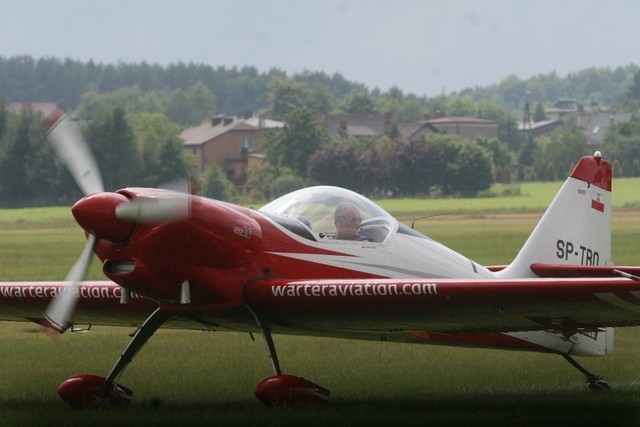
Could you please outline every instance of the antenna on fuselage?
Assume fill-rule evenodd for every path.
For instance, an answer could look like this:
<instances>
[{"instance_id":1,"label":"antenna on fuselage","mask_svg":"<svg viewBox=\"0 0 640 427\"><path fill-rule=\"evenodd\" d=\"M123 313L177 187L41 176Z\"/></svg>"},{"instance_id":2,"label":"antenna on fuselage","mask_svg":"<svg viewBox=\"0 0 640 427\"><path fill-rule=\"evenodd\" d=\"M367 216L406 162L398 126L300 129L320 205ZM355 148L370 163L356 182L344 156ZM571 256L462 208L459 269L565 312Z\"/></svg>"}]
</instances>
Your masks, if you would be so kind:
<instances>
[{"instance_id":1,"label":"antenna on fuselage","mask_svg":"<svg viewBox=\"0 0 640 427\"><path fill-rule=\"evenodd\" d=\"M411 229L415 229L415 227L414 226L416 221L429 218L446 215L452 214L449 212L443 212L445 213L440 213L423 216L416 218L412 221L411 228Z\"/></svg>"}]
</instances>

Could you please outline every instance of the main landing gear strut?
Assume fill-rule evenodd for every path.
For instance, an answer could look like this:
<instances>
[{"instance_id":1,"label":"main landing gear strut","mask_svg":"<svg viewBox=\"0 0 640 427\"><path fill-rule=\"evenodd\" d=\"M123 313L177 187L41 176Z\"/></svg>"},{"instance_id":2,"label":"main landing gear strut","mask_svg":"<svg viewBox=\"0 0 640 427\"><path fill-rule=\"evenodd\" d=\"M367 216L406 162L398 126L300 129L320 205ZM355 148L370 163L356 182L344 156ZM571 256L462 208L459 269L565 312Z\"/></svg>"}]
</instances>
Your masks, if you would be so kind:
<instances>
[{"instance_id":1,"label":"main landing gear strut","mask_svg":"<svg viewBox=\"0 0 640 427\"><path fill-rule=\"evenodd\" d=\"M133 392L129 389L116 383L118 379L136 354L146 343L157 330L164 323L172 316L173 312L158 308L155 312L151 314L138 330L106 378L88 374L74 376L64 381L58 388L58 393L63 400L73 407L105 407L124 406L129 405Z\"/></svg>"},{"instance_id":2,"label":"main landing gear strut","mask_svg":"<svg viewBox=\"0 0 640 427\"><path fill-rule=\"evenodd\" d=\"M151 314L138 330L106 378L88 374L72 376L59 385L58 393L63 400L73 407L114 407L125 406L130 403L133 391L117 383L125 369L138 352L158 329L163 324L173 316L173 311L158 309ZM255 319L263 337L270 358L275 375L264 380L258 385L255 391L256 396L263 404L278 406L295 406L301 404L312 404L327 403L329 399L329 390L300 377L282 374L269 324L247 307Z\"/></svg>"},{"instance_id":3,"label":"main landing gear strut","mask_svg":"<svg viewBox=\"0 0 640 427\"><path fill-rule=\"evenodd\" d=\"M601 377L592 373L586 369L568 354L562 354L563 358L569 362L569 363L586 376L587 381L589 389L596 391L608 391L611 389L609 384Z\"/></svg>"},{"instance_id":4,"label":"main landing gear strut","mask_svg":"<svg viewBox=\"0 0 640 427\"><path fill-rule=\"evenodd\" d=\"M258 316L250 307L246 307L248 311L252 314L262 335L275 375L264 380L258 385L254 393L255 395L263 404L271 406L297 406L301 404L324 404L328 402L330 391L303 378L290 375L284 375L282 374L274 343L272 338L270 326L268 322Z\"/></svg>"}]
</instances>

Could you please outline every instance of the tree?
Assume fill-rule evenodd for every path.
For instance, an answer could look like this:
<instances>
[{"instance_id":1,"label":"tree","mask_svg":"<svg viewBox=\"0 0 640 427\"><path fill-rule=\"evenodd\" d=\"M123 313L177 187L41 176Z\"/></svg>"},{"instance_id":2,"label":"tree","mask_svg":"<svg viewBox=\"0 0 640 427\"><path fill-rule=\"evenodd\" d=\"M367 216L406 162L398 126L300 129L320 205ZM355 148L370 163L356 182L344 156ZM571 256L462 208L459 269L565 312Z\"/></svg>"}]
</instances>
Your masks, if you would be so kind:
<instances>
[{"instance_id":1,"label":"tree","mask_svg":"<svg viewBox=\"0 0 640 427\"><path fill-rule=\"evenodd\" d=\"M478 192L488 189L494 181L494 171L490 153L484 148L472 141L460 139L453 137L449 140L440 141L445 148L443 159L446 165L446 174L440 185L445 195L453 195L457 194L467 197L475 196Z\"/></svg>"},{"instance_id":2,"label":"tree","mask_svg":"<svg viewBox=\"0 0 640 427\"><path fill-rule=\"evenodd\" d=\"M197 82L188 89L187 98L190 108L190 115L188 124L195 125L200 124L205 119L210 118L215 110L215 97L212 91L202 82Z\"/></svg>"},{"instance_id":3,"label":"tree","mask_svg":"<svg viewBox=\"0 0 640 427\"><path fill-rule=\"evenodd\" d=\"M424 113L424 105L427 101L423 98L419 98L414 95L405 95L398 87L394 86L386 93L384 93L375 99L376 110L385 113L390 113L394 123L415 122L423 119Z\"/></svg>"},{"instance_id":4,"label":"tree","mask_svg":"<svg viewBox=\"0 0 640 427\"><path fill-rule=\"evenodd\" d=\"M473 141L453 135L429 135L428 139L407 142L397 141L392 148L393 156L393 168L391 174L396 187L394 192L406 195L427 195L438 189L443 195L451 195L458 194L470 197L480 191L487 189L494 182L494 173L490 152Z\"/></svg>"},{"instance_id":5,"label":"tree","mask_svg":"<svg viewBox=\"0 0 640 427\"><path fill-rule=\"evenodd\" d=\"M158 113L138 113L127 116L127 121L131 127L142 162L141 173L141 185L153 187L179 179L184 179L192 174L193 166L184 149L182 141L178 136L181 130L180 126L168 120L166 116Z\"/></svg>"},{"instance_id":6,"label":"tree","mask_svg":"<svg viewBox=\"0 0 640 427\"><path fill-rule=\"evenodd\" d=\"M309 162L309 178L317 183L345 187L361 193L378 194L385 190L390 190L394 187L390 184L391 172L391 163L395 155L392 151L393 145L392 141L385 137L372 137L366 141L361 138L338 139L324 146L313 155Z\"/></svg>"},{"instance_id":7,"label":"tree","mask_svg":"<svg viewBox=\"0 0 640 427\"><path fill-rule=\"evenodd\" d=\"M276 177L271 183L269 187L270 198L276 198L288 193L298 190L306 186L306 181L302 178L296 175L290 173Z\"/></svg>"},{"instance_id":8,"label":"tree","mask_svg":"<svg viewBox=\"0 0 640 427\"><path fill-rule=\"evenodd\" d=\"M173 92L169 98L165 109L165 113L170 120L185 125L189 124L193 116L192 108L187 95L184 91L178 89Z\"/></svg>"},{"instance_id":9,"label":"tree","mask_svg":"<svg viewBox=\"0 0 640 427\"><path fill-rule=\"evenodd\" d=\"M631 99L635 100L640 101L640 71L636 71L633 76L632 84L630 86L626 92L626 96Z\"/></svg>"},{"instance_id":10,"label":"tree","mask_svg":"<svg viewBox=\"0 0 640 427\"><path fill-rule=\"evenodd\" d=\"M546 120L547 120L542 103L538 102L536 105L535 111L533 117L533 121L536 122L540 122Z\"/></svg>"},{"instance_id":11,"label":"tree","mask_svg":"<svg viewBox=\"0 0 640 427\"><path fill-rule=\"evenodd\" d=\"M336 103L336 99L326 87L321 85L316 85L311 92L308 97L307 106L313 110L313 111L329 113L333 110Z\"/></svg>"},{"instance_id":12,"label":"tree","mask_svg":"<svg viewBox=\"0 0 640 427\"><path fill-rule=\"evenodd\" d=\"M59 200L62 194L73 187L70 180L65 178L63 169L58 163L51 147L46 139L43 126L44 119L42 115L26 108L17 115L7 115L7 131L0 141L0 181L2 185L0 193L0 199L5 203L12 206L29 205L40 205ZM67 187L63 188L66 183Z\"/></svg>"},{"instance_id":13,"label":"tree","mask_svg":"<svg viewBox=\"0 0 640 427\"><path fill-rule=\"evenodd\" d=\"M359 192L365 193L377 196L394 190L393 172L392 169L396 154L394 150L395 145L393 141L387 138L380 138L375 143L370 145L359 153L356 169L355 186Z\"/></svg>"},{"instance_id":14,"label":"tree","mask_svg":"<svg viewBox=\"0 0 640 427\"><path fill-rule=\"evenodd\" d=\"M630 176L634 173L633 160L640 158L640 120L635 118L630 121L617 123L607 129L605 136L605 142L602 148L603 153L610 159L619 164L618 176ZM625 175L620 174L621 170Z\"/></svg>"},{"instance_id":15,"label":"tree","mask_svg":"<svg viewBox=\"0 0 640 427\"><path fill-rule=\"evenodd\" d=\"M303 107L293 111L285 117L285 125L282 129L272 130L263 134L268 152L267 156L269 161L276 166L290 168L297 175L303 177L307 176L309 158L329 140L326 130L318 120L317 114L309 108Z\"/></svg>"},{"instance_id":16,"label":"tree","mask_svg":"<svg viewBox=\"0 0 640 427\"><path fill-rule=\"evenodd\" d=\"M535 164L541 166L538 175L541 179L555 180L556 175L563 176L569 173L572 166L578 159L586 154L586 146L587 140L585 135L580 129L568 123L548 137L539 138L538 149L534 154ZM549 169L548 164L554 164L553 169ZM551 170L554 174L550 174Z\"/></svg>"},{"instance_id":17,"label":"tree","mask_svg":"<svg viewBox=\"0 0 640 427\"><path fill-rule=\"evenodd\" d=\"M3 200L13 202L23 202L31 197L30 187L32 171L36 146L32 133L32 119L34 115L31 110L25 110L14 120L14 124L6 136L5 143L4 155L0 164L0 180L3 184Z\"/></svg>"},{"instance_id":18,"label":"tree","mask_svg":"<svg viewBox=\"0 0 640 427\"><path fill-rule=\"evenodd\" d=\"M275 120L281 120L294 111L307 105L310 96L308 88L302 83L289 78L276 77L269 82L268 91L268 97L270 113Z\"/></svg>"},{"instance_id":19,"label":"tree","mask_svg":"<svg viewBox=\"0 0 640 427\"><path fill-rule=\"evenodd\" d=\"M127 113L144 112L158 112L162 111L162 101L160 96L154 92L143 92L139 86L127 86L110 92L102 93L91 91L84 93L81 98L81 102L76 111L76 116L86 119L91 119L97 117L101 112L112 109L119 106L125 109Z\"/></svg>"},{"instance_id":20,"label":"tree","mask_svg":"<svg viewBox=\"0 0 640 427\"><path fill-rule=\"evenodd\" d=\"M308 175L310 179L321 184L346 187L356 191L360 190L353 185L357 182L355 174L358 163L359 154L353 144L341 142L343 143L332 143L324 146L311 156L309 162Z\"/></svg>"},{"instance_id":21,"label":"tree","mask_svg":"<svg viewBox=\"0 0 640 427\"><path fill-rule=\"evenodd\" d=\"M285 180L275 184L279 177L288 177L297 176L289 168L283 167L277 167L268 162L264 162L263 164L249 168L247 171L247 180L245 184L245 192L250 200L266 201L275 198L277 194L283 194L277 192L281 191L283 187L289 185Z\"/></svg>"},{"instance_id":22,"label":"tree","mask_svg":"<svg viewBox=\"0 0 640 427\"><path fill-rule=\"evenodd\" d=\"M0 146L1 148L1 143L7 131L8 119L8 114L5 103L1 96L0 97Z\"/></svg>"},{"instance_id":23,"label":"tree","mask_svg":"<svg viewBox=\"0 0 640 427\"><path fill-rule=\"evenodd\" d=\"M504 79L499 83L497 88L500 94L502 104L503 104L512 109L516 109L523 103L527 88L527 83L514 75L510 75Z\"/></svg>"},{"instance_id":24,"label":"tree","mask_svg":"<svg viewBox=\"0 0 640 427\"><path fill-rule=\"evenodd\" d=\"M502 168L510 166L513 162L512 154L508 149L507 145L494 138L476 137L476 142L479 146L483 147L488 150L491 155L492 159L492 163L496 166Z\"/></svg>"},{"instance_id":25,"label":"tree","mask_svg":"<svg viewBox=\"0 0 640 427\"><path fill-rule=\"evenodd\" d=\"M367 89L358 89L350 92L344 99L340 105L340 109L343 113L364 115L369 114L378 114L375 104Z\"/></svg>"},{"instance_id":26,"label":"tree","mask_svg":"<svg viewBox=\"0 0 640 427\"><path fill-rule=\"evenodd\" d=\"M213 164L207 168L202 177L202 196L224 201L231 201L235 194L235 189L232 183L230 182L225 173L218 165Z\"/></svg>"},{"instance_id":27,"label":"tree","mask_svg":"<svg viewBox=\"0 0 640 427\"><path fill-rule=\"evenodd\" d=\"M93 150L102 174L106 189L113 190L132 185L143 180L141 173L141 163L133 132L127 121L125 111L121 106L101 113L88 127L86 131L87 139Z\"/></svg>"},{"instance_id":28,"label":"tree","mask_svg":"<svg viewBox=\"0 0 640 427\"><path fill-rule=\"evenodd\" d=\"M525 166L531 166L534 164L536 156L537 146L533 137L528 133L526 140L523 147L519 154L518 159L518 164Z\"/></svg>"},{"instance_id":29,"label":"tree","mask_svg":"<svg viewBox=\"0 0 640 427\"><path fill-rule=\"evenodd\" d=\"M394 193L399 193L405 195L428 195L434 186L439 185L446 171L445 165L441 158L443 153L442 147L431 140L424 139L419 141L399 141L395 142L392 150L394 154L392 158L392 177L394 184Z\"/></svg>"}]
</instances>

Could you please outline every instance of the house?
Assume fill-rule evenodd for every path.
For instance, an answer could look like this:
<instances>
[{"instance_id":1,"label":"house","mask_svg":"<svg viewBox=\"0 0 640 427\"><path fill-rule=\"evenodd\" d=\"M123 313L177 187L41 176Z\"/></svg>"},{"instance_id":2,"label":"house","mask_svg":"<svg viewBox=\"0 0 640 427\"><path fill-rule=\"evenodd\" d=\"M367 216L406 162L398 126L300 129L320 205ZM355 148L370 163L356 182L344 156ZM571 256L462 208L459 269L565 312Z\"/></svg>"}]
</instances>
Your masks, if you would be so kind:
<instances>
[{"instance_id":1,"label":"house","mask_svg":"<svg viewBox=\"0 0 640 427\"><path fill-rule=\"evenodd\" d=\"M588 107L574 99L566 98L561 98L555 103L553 107L545 109L545 114L548 118L560 120L566 122L570 117L578 127L582 128L587 138L587 145L592 146L600 145L604 142L604 138L607 128L615 123L627 121L631 120L631 113L608 113L606 107L600 106L596 103L591 103ZM532 131L533 131L537 124L533 124ZM535 132L533 136L538 136Z\"/></svg>"},{"instance_id":2,"label":"house","mask_svg":"<svg viewBox=\"0 0 640 427\"><path fill-rule=\"evenodd\" d=\"M584 131L587 137L587 145L593 146L596 145L601 145L604 141L604 136L607 128L612 125L619 122L630 121L632 117L632 113L613 113L611 114L604 112L596 114L590 115Z\"/></svg>"},{"instance_id":3,"label":"house","mask_svg":"<svg viewBox=\"0 0 640 427\"><path fill-rule=\"evenodd\" d=\"M342 138L374 136L383 136L389 133L391 125L391 113L387 113L380 115L368 115L346 114L331 115L321 114L320 119L325 123L326 129L330 137L338 137Z\"/></svg>"},{"instance_id":4,"label":"house","mask_svg":"<svg viewBox=\"0 0 640 427\"><path fill-rule=\"evenodd\" d=\"M563 120L556 119L552 120L546 120L534 122L527 123L518 121L517 125L519 131L523 132L530 131L531 135L535 137L547 135L553 133L556 129L564 124Z\"/></svg>"},{"instance_id":5,"label":"house","mask_svg":"<svg viewBox=\"0 0 640 427\"><path fill-rule=\"evenodd\" d=\"M559 98L552 107L544 109L545 116L550 120L563 120L565 123L569 117L574 118L577 126L586 127L589 114L599 111L599 107L597 103L593 103L589 106L586 106L575 99L571 98Z\"/></svg>"},{"instance_id":6,"label":"house","mask_svg":"<svg viewBox=\"0 0 640 427\"><path fill-rule=\"evenodd\" d=\"M264 157L259 156L263 149L259 135L259 130L283 128L284 123L277 121L253 117L251 113L240 113L236 116L216 116L209 122L184 130L180 136L184 141L184 148L193 155L197 171L203 173L211 164L216 164L222 168L233 183L240 185L246 180L246 171L250 164L259 164Z\"/></svg>"},{"instance_id":7,"label":"house","mask_svg":"<svg viewBox=\"0 0 640 427\"><path fill-rule=\"evenodd\" d=\"M491 138L497 138L501 123L496 121L465 117L449 117L439 114L436 118L432 118L428 115L425 115L423 120L415 123L407 123L399 125L399 131L403 137L414 140L433 133L457 135L469 139L473 139L479 136Z\"/></svg>"}]
</instances>

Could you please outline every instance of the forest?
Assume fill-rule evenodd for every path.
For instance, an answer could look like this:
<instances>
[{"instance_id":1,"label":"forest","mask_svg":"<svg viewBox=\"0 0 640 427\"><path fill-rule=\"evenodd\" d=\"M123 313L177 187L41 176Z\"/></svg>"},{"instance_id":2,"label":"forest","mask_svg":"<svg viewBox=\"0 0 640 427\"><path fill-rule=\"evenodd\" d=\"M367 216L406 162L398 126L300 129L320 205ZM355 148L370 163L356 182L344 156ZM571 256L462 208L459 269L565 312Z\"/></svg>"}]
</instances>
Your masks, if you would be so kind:
<instances>
[{"instance_id":1,"label":"forest","mask_svg":"<svg viewBox=\"0 0 640 427\"><path fill-rule=\"evenodd\" d=\"M130 185L158 186L175 178L189 176L200 183L203 194L220 199L240 201L264 200L305 185L318 184L342 185L371 195L412 196L446 196L482 194L499 176L515 180L552 180L564 177L580 155L587 154L584 131L571 122L550 136L533 138L517 129L517 121L522 119L526 101L537 113L560 98L574 98L586 104L598 104L612 111L636 112L640 104L640 69L634 64L616 68L588 68L562 77L553 72L524 80L510 74L495 85L430 96L405 93L396 86L384 91L350 81L338 74L308 71L290 75L278 69L262 72L253 67L212 67L205 64L179 63L162 66L145 62L109 64L54 58L0 57L0 207L64 204L80 196L64 170L55 160L44 134L43 118L31 111L12 114L6 106L11 102L54 102L87 124L83 129L111 190ZM180 131L219 114L232 114L249 110L260 116L285 121L285 128L264 136L268 148L266 164L250 172L246 185L240 188L230 185L222 171L212 168L199 177L194 174L191 160L181 147ZM394 124L419 121L426 114L444 113L449 116L476 117L502 122L498 139L469 141L449 135L432 137L423 141L405 141L398 133L358 140L332 140L316 119L319 111L330 113L373 114L391 113ZM614 163L618 177L640 175L640 125L634 115L632 121L609 127L602 150Z\"/></svg>"}]
</instances>

